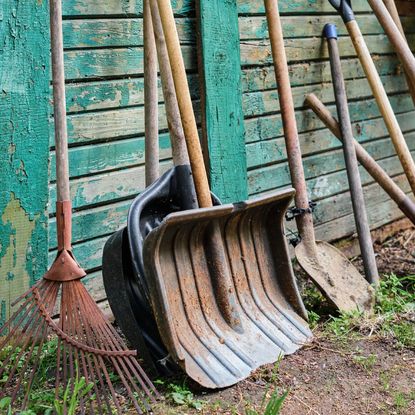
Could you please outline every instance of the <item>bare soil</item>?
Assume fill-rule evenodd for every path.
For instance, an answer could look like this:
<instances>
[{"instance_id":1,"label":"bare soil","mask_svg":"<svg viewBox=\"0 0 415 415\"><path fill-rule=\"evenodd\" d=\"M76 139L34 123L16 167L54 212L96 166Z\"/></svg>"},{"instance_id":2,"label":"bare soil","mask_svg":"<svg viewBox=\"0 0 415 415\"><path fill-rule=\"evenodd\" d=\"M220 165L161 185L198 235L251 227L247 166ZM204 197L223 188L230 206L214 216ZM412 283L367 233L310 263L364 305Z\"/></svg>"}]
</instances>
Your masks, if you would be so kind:
<instances>
[{"instance_id":1,"label":"bare soil","mask_svg":"<svg viewBox=\"0 0 415 415\"><path fill-rule=\"evenodd\" d=\"M314 341L293 355L284 357L277 367L270 365L257 370L251 377L233 387L212 393L198 389L196 385L188 383L189 388L194 392L196 398L204 401L204 408L198 411L192 408L176 406L167 400L154 410L156 415L201 414L245 415L248 408L255 409L262 415L261 405L264 396L269 397L276 389L281 393L289 391L282 410L282 415L306 415L310 414L331 415L371 415L384 414L415 415L415 350L400 348L390 340L381 339L375 336L353 336L344 343L326 333L321 326L316 328ZM415 229L411 228L375 245L380 274L415 275ZM356 266L361 267L361 258L355 258ZM174 382L182 383L183 378ZM307 288L306 283L301 286Z\"/></svg>"}]
</instances>

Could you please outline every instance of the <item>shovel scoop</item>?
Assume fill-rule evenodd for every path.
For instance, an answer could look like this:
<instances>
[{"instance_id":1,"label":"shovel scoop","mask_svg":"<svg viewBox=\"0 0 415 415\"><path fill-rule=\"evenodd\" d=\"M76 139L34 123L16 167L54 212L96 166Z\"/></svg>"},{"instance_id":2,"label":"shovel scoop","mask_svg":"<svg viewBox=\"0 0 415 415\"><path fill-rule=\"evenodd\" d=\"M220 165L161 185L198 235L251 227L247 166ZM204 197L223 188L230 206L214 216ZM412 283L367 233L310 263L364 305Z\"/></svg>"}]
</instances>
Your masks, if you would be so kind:
<instances>
[{"instance_id":1,"label":"shovel scoop","mask_svg":"<svg viewBox=\"0 0 415 415\"><path fill-rule=\"evenodd\" d=\"M171 358L183 368L190 377L206 388L228 387L246 377L260 365L277 361L278 355L293 353L312 336L305 319L306 313L295 282L283 227L284 215L293 197L294 191L289 189L267 197L238 204L231 204L169 214L144 240L144 261L154 313L163 342L169 351ZM212 229L219 229L224 248L220 261L229 271L231 282L224 296L228 296L236 321L229 322L218 298L218 288L224 275L219 275L212 258L218 259L217 246L212 245Z\"/></svg>"}]
</instances>

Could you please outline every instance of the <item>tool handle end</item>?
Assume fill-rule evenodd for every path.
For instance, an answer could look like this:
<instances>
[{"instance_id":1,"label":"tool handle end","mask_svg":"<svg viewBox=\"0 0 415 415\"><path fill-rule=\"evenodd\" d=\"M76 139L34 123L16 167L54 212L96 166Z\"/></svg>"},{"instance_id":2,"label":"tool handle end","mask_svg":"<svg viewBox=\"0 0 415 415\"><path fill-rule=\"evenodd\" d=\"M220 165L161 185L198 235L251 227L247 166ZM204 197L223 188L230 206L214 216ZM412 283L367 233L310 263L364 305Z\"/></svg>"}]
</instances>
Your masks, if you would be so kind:
<instances>
[{"instance_id":1,"label":"tool handle end","mask_svg":"<svg viewBox=\"0 0 415 415\"><path fill-rule=\"evenodd\" d=\"M329 23L325 25L323 30L323 34L326 39L338 39L337 26L334 24Z\"/></svg>"}]
</instances>

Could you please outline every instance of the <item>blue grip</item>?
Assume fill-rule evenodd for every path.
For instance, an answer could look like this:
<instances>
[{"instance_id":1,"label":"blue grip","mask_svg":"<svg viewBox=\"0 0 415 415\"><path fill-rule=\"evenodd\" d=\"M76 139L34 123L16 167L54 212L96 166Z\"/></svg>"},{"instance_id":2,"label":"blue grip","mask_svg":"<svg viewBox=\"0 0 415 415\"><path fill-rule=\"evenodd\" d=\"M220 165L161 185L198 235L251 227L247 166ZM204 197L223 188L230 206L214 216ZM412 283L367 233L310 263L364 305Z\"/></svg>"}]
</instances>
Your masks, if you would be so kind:
<instances>
[{"instance_id":1,"label":"blue grip","mask_svg":"<svg viewBox=\"0 0 415 415\"><path fill-rule=\"evenodd\" d=\"M337 26L334 24L329 23L325 25L323 31L324 37L327 39L337 39L338 37L337 30Z\"/></svg>"}]
</instances>

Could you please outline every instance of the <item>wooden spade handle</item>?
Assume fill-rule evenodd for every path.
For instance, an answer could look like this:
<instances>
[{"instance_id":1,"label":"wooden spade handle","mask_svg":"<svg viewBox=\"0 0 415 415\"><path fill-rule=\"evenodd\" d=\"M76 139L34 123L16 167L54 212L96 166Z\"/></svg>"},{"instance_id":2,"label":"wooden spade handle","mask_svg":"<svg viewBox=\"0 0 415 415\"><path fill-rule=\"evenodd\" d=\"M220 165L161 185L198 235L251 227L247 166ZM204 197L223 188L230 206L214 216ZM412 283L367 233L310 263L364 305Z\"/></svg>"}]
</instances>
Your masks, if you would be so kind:
<instances>
[{"instance_id":1,"label":"wooden spade handle","mask_svg":"<svg viewBox=\"0 0 415 415\"><path fill-rule=\"evenodd\" d=\"M294 109L294 104L292 96L287 62L282 29L278 7L278 2L275 0L264 0L267 19L274 66L277 83L284 130L284 134L292 184L296 191L295 200L296 207L305 210L309 209L309 202L302 160ZM300 234L304 242L315 242L312 214L310 212L296 217L297 226Z\"/></svg>"},{"instance_id":2,"label":"wooden spade handle","mask_svg":"<svg viewBox=\"0 0 415 415\"><path fill-rule=\"evenodd\" d=\"M50 0L50 26L51 44L52 66L53 99L54 111L55 138L56 158L56 175L57 201L61 202L70 200L69 176L68 148L67 132L66 109L65 82L63 44L62 17L62 7L61 0Z\"/></svg>"},{"instance_id":3,"label":"wooden spade handle","mask_svg":"<svg viewBox=\"0 0 415 415\"><path fill-rule=\"evenodd\" d=\"M358 160L362 165L398 206L407 217L415 224L415 204L396 184L389 176L370 155L357 140L354 140L355 149ZM316 95L312 94L306 96L305 102L332 133L341 141L342 141L340 129L339 125L326 106L320 101Z\"/></svg>"},{"instance_id":4,"label":"wooden spade handle","mask_svg":"<svg viewBox=\"0 0 415 415\"><path fill-rule=\"evenodd\" d=\"M144 0L144 14L143 19L144 23L144 85L145 107L145 174L146 186L150 185L158 178L160 173L159 168L158 115L158 90L157 67L157 56L155 40L149 0Z\"/></svg>"},{"instance_id":5,"label":"wooden spade handle","mask_svg":"<svg viewBox=\"0 0 415 415\"><path fill-rule=\"evenodd\" d=\"M159 10L167 46L180 113L184 132L197 195L200 208L212 207L212 202L199 136L186 75L185 67L182 54L178 35L170 0L150 0L158 2Z\"/></svg>"},{"instance_id":6,"label":"wooden spade handle","mask_svg":"<svg viewBox=\"0 0 415 415\"><path fill-rule=\"evenodd\" d=\"M158 59L160 70L160 74L165 104L166 115L170 136L172 151L173 162L175 166L186 165L190 164L186 146L186 142L180 115L169 58L158 7L157 1L151 1L151 11Z\"/></svg>"},{"instance_id":7,"label":"wooden spade handle","mask_svg":"<svg viewBox=\"0 0 415 415\"><path fill-rule=\"evenodd\" d=\"M382 0L367 0L373 10L386 33L396 52L404 68L404 70L408 78L409 83L413 86L415 82L415 58L404 37L400 31Z\"/></svg>"},{"instance_id":8,"label":"wooden spade handle","mask_svg":"<svg viewBox=\"0 0 415 415\"><path fill-rule=\"evenodd\" d=\"M404 31L398 12L396 5L394 0L383 0L383 1L393 20L404 39L406 43L408 43L407 42ZM409 76L405 73L408 86L412 99L415 105L415 80L409 78Z\"/></svg>"},{"instance_id":9,"label":"wooden spade handle","mask_svg":"<svg viewBox=\"0 0 415 415\"><path fill-rule=\"evenodd\" d=\"M415 194L415 164L407 145L382 83L372 59L369 51L356 21L351 19L346 25L357 53L370 84L371 88L380 110L401 163L408 180L413 193Z\"/></svg>"}]
</instances>

